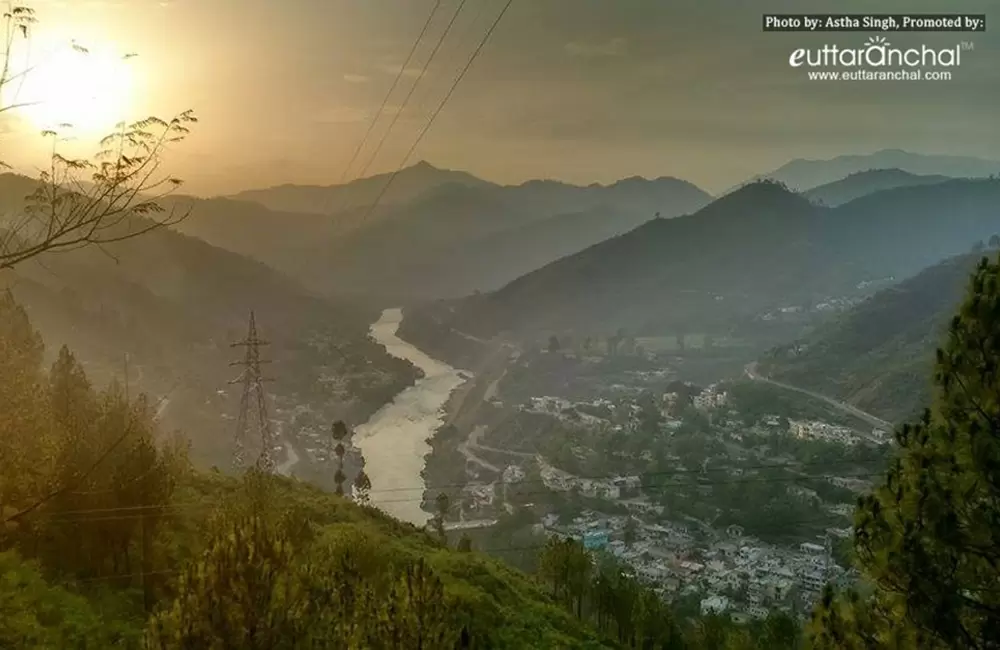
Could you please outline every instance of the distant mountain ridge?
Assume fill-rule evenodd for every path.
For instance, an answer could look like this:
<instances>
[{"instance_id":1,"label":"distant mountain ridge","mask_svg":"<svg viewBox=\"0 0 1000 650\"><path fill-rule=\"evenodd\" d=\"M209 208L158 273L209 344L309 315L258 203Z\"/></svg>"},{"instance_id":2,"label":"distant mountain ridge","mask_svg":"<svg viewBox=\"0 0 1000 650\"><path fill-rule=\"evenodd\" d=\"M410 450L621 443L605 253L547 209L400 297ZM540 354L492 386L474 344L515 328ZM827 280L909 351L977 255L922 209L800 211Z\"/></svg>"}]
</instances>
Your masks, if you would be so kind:
<instances>
[{"instance_id":1,"label":"distant mountain ridge","mask_svg":"<svg viewBox=\"0 0 1000 650\"><path fill-rule=\"evenodd\" d=\"M890 288L880 291L864 302L799 341L772 350L760 363L759 371L773 379L839 399L892 421L899 421L913 416L930 403L930 391L935 349L943 343L948 324L964 295L971 274L982 254L968 254L946 260Z\"/></svg>"},{"instance_id":2,"label":"distant mountain ridge","mask_svg":"<svg viewBox=\"0 0 1000 650\"><path fill-rule=\"evenodd\" d=\"M868 195L835 208L821 207L773 182L756 182L717 200L693 215L652 221L626 233L559 260L490 293L465 299L456 305L453 326L458 330L485 337L506 331L527 333L562 329L589 333L612 332L619 328L650 335L681 331L706 331L707 326L723 330L785 305L810 304L821 298L855 293L857 283L890 277L906 277L942 259L969 250L972 244L1000 230L1000 180L955 180L938 184L897 188Z\"/></svg>"},{"instance_id":3,"label":"distant mountain ridge","mask_svg":"<svg viewBox=\"0 0 1000 650\"><path fill-rule=\"evenodd\" d=\"M819 205L834 207L875 192L907 186L939 183L955 179L953 177L938 175L925 175L913 174L897 168L875 169L855 172L842 179L806 191L802 194Z\"/></svg>"},{"instance_id":4,"label":"distant mountain ridge","mask_svg":"<svg viewBox=\"0 0 1000 650\"><path fill-rule=\"evenodd\" d=\"M452 184L473 187L488 187L496 185L465 172L440 169L425 161L421 161L400 171L389 186L391 172L353 180L346 183L323 186L290 184L247 190L225 197L231 199L256 202L272 210L280 212L293 212L329 215L372 205L387 186L388 188L379 200L379 205L390 205L410 201L435 188Z\"/></svg>"},{"instance_id":5,"label":"distant mountain ridge","mask_svg":"<svg viewBox=\"0 0 1000 650\"><path fill-rule=\"evenodd\" d=\"M381 205L369 215L366 206L329 216L271 210L259 204L231 199L187 200L193 208L191 216L178 229L217 245L259 259L289 274L320 293L373 296L387 304L426 299L458 297L479 290L491 290L548 262L629 230L657 216L670 217L693 212L707 204L712 197L689 182L666 177L649 180L635 177L607 185L576 186L556 181L530 181L513 187L473 182L426 183L422 192L405 202ZM442 172L425 164L419 173L425 177ZM573 214L587 217L573 220Z\"/></svg>"},{"instance_id":6,"label":"distant mountain ridge","mask_svg":"<svg viewBox=\"0 0 1000 650\"><path fill-rule=\"evenodd\" d=\"M912 153L899 149L884 149L868 154L843 155L828 159L795 159L770 172L758 175L747 182L765 179L776 180L797 191L804 191L837 181L857 172L876 169L897 169L917 175L940 175L957 178L983 178L1000 173L1000 161L963 156Z\"/></svg>"}]
</instances>

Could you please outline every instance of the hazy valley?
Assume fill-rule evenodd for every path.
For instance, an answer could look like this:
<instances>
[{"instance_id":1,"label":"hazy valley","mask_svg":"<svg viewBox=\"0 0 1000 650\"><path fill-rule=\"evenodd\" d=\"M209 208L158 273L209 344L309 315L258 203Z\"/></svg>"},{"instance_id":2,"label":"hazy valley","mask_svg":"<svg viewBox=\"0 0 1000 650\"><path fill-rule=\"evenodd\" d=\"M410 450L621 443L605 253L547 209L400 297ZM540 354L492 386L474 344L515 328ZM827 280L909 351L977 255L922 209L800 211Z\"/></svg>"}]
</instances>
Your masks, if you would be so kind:
<instances>
[{"instance_id":1,"label":"hazy valley","mask_svg":"<svg viewBox=\"0 0 1000 650\"><path fill-rule=\"evenodd\" d=\"M921 78L850 85L785 45L801 35L761 30L759 8L726 3L528 3L452 0L423 3L192 3L26 2L5 8L0 88L0 400L0 648L172 650L597 650L990 650L1000 632L1000 506L1000 163L986 113L973 106L996 73L983 15L960 16L962 67L921 60ZM872 35L859 52L896 52L884 36ZM178 100L196 103L161 118L147 112ZM134 41L149 59L118 50Z\"/></svg>"}]
</instances>

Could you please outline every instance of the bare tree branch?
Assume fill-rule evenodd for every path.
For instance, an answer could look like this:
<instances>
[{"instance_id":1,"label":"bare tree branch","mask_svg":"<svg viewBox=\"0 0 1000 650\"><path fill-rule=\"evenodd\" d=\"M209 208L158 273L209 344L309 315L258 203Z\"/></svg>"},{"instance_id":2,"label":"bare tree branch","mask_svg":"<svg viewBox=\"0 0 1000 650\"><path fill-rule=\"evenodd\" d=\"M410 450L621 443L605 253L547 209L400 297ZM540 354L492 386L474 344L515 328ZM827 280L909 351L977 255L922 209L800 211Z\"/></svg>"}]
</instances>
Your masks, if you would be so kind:
<instances>
[{"instance_id":1,"label":"bare tree branch","mask_svg":"<svg viewBox=\"0 0 1000 650\"><path fill-rule=\"evenodd\" d=\"M181 180L160 173L163 155L169 144L183 140L189 132L188 126L198 121L189 109L167 121L153 116L131 123L122 122L100 142L101 149L90 159L74 159L63 156L58 147L67 140L52 129L41 134L52 139L49 169L40 173L36 189L26 197L23 209L13 215L0 215L0 269L9 268L44 253L70 251L88 245L107 245L140 236L162 227L176 225L189 215L188 211L166 210L159 202L181 186ZM23 80L35 67L11 74L12 46L17 38L28 39L31 25L35 22L34 12L29 8L10 5L0 18L0 33L5 49L0 54L0 93L16 79ZM31 102L4 104L0 99L0 114L37 103ZM74 50L86 54L86 49L74 43Z\"/></svg>"}]
</instances>

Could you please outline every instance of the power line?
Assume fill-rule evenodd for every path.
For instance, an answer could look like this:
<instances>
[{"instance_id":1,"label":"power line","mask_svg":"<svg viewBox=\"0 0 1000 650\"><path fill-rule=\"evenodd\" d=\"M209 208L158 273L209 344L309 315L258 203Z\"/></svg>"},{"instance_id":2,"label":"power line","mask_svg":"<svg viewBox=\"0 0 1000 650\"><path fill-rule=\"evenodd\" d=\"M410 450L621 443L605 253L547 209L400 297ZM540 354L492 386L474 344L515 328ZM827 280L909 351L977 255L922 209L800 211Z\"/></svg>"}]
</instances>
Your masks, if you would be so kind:
<instances>
[{"instance_id":1,"label":"power line","mask_svg":"<svg viewBox=\"0 0 1000 650\"><path fill-rule=\"evenodd\" d=\"M447 61L454 60L458 61L460 67L465 59L463 52L471 51L480 37L478 33L480 31L477 27L489 4L490 0L482 0L473 16L463 30L452 39L457 45L442 56ZM433 92L433 87L415 98L416 104L422 107L430 104L430 99Z\"/></svg>"},{"instance_id":2,"label":"power line","mask_svg":"<svg viewBox=\"0 0 1000 650\"><path fill-rule=\"evenodd\" d=\"M442 34L427 60L424 64L417 78L404 99L398 111L396 111L387 129L379 141L374 151L358 175L363 177L374 162L397 122L426 73L456 21L467 1L461 0Z\"/></svg>"},{"instance_id":3,"label":"power line","mask_svg":"<svg viewBox=\"0 0 1000 650\"><path fill-rule=\"evenodd\" d=\"M454 92L457 87L480 53L511 5L514 0L508 0L484 36L468 61L433 114L428 122L419 134L398 168L393 173L365 214L363 219L367 220L374 211L395 179L426 134Z\"/></svg>"},{"instance_id":4,"label":"power line","mask_svg":"<svg viewBox=\"0 0 1000 650\"><path fill-rule=\"evenodd\" d=\"M367 142L375 126L385 109L392 94L395 90L407 69L441 4L443 0L436 0L424 24L394 80L369 125L363 137L357 146L351 158L345 167L338 184L343 185L351 168Z\"/></svg>"},{"instance_id":5,"label":"power line","mask_svg":"<svg viewBox=\"0 0 1000 650\"><path fill-rule=\"evenodd\" d=\"M254 420L254 426L259 437L261 449L255 465L269 474L274 469L273 452L273 436L267 411L266 399L263 384L266 380L262 375L261 365L270 361L260 358L260 348L270 343L259 338L257 331L254 312L250 311L247 339L231 344L231 347L246 347L244 360L230 364L244 366L242 374L230 383L242 383L243 387L239 414L234 439L233 462L236 471L242 471L244 467L244 452L251 420Z\"/></svg>"}]
</instances>

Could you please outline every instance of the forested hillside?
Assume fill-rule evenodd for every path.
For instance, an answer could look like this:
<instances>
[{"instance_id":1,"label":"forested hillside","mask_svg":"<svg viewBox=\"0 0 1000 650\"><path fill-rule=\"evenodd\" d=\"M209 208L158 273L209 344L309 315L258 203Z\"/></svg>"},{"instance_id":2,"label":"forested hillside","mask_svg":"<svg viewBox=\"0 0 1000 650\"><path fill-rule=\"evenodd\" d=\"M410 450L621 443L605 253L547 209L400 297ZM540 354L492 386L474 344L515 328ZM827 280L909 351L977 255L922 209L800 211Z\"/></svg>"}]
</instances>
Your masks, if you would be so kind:
<instances>
[{"instance_id":1,"label":"forested hillside","mask_svg":"<svg viewBox=\"0 0 1000 650\"><path fill-rule=\"evenodd\" d=\"M228 395L230 381L238 374L230 365L241 353L229 346L245 336L249 312L253 309L267 341L273 394L329 411L329 417L360 423L418 377L415 367L390 355L368 337L368 327L379 312L358 301L322 299L266 265L163 227L131 240L74 250L19 264L16 269L0 272L0 290L8 288L29 312L50 345L48 361L61 344L72 346L92 377L103 384L115 377L166 401L162 415L167 425L196 430L194 454L199 463L228 463L232 423L222 417L236 412L235 396ZM8 210L17 209L36 181L11 174L0 177L0 200Z\"/></svg>"},{"instance_id":2,"label":"forested hillside","mask_svg":"<svg viewBox=\"0 0 1000 650\"><path fill-rule=\"evenodd\" d=\"M865 283L910 275L947 257L969 251L977 240L986 240L1000 228L995 208L1000 198L1000 180L956 180L938 184L898 188L869 195L832 209L816 206L774 182L757 182L719 199L691 216L656 220L521 277L497 291L469 298L457 307L452 326L485 339L499 332L534 333L548 329L600 335L622 328L639 335L660 336L678 331L722 333L784 307L806 308L832 298L861 295Z\"/></svg>"},{"instance_id":3,"label":"forested hillside","mask_svg":"<svg viewBox=\"0 0 1000 650\"><path fill-rule=\"evenodd\" d=\"M979 255L973 254L953 258L930 268L895 286L881 291L835 320L819 328L804 339L771 351L761 363L760 370L772 379L818 392L847 402L891 421L900 421L916 414L929 403L934 350L940 344Z\"/></svg>"}]
</instances>

